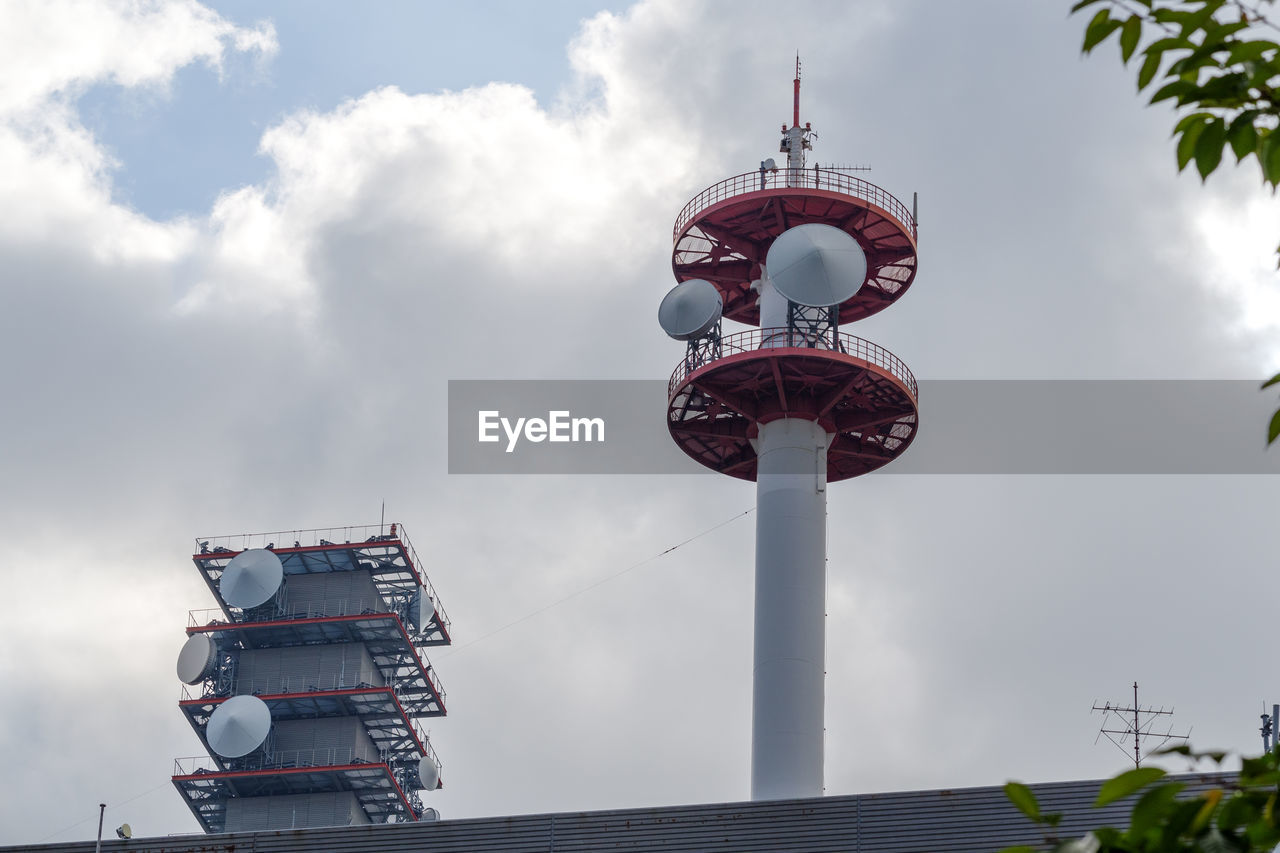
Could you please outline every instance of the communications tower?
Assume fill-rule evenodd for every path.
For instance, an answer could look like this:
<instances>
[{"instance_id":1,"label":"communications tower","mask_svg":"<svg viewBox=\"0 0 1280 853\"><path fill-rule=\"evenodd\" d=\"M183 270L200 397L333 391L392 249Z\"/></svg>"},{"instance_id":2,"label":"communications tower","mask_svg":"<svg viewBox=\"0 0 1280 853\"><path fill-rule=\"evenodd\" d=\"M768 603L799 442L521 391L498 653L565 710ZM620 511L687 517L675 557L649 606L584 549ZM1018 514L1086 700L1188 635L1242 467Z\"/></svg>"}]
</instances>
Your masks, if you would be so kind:
<instances>
[{"instance_id":1,"label":"communications tower","mask_svg":"<svg viewBox=\"0 0 1280 853\"><path fill-rule=\"evenodd\" d=\"M805 166L812 139L811 125L800 125L800 63L797 57L792 124L782 128L781 151L788 155L784 170L768 159L756 170L724 180L700 192L679 214L674 229L673 271L679 284L661 302L659 320L668 335L687 342L686 355L669 380L668 427L679 448L706 467L757 484L751 797L756 800L820 796L823 792L826 484L868 473L896 459L912 441L917 427L917 384L909 369L889 351L838 328L889 307L906 292L915 277L917 230L914 212L884 190L837 167ZM759 328L722 335L722 318Z\"/></svg>"},{"instance_id":2,"label":"communications tower","mask_svg":"<svg viewBox=\"0 0 1280 853\"><path fill-rule=\"evenodd\" d=\"M435 810L425 808L417 791L440 788L440 764L418 719L445 716L445 691L424 653L426 647L451 644L449 620L402 526L394 524L217 537L198 540L193 560L219 607L191 613L177 664L177 676L185 684L179 706L207 750L209 756L177 759L172 780L203 829L210 833L412 821L435 818Z\"/></svg>"}]
</instances>

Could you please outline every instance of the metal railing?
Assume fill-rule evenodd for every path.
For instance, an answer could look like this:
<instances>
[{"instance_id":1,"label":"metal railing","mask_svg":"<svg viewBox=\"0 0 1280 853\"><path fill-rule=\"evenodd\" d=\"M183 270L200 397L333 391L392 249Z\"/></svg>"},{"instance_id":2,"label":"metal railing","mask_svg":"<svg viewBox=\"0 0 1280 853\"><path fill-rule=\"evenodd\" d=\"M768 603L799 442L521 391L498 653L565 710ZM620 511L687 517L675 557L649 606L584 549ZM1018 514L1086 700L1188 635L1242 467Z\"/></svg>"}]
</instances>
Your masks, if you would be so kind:
<instances>
[{"instance_id":1,"label":"metal railing","mask_svg":"<svg viewBox=\"0 0 1280 853\"><path fill-rule=\"evenodd\" d=\"M375 672L367 672L362 675L333 674L323 675L319 672L302 675L296 673L271 675L243 676L233 680L231 690L232 695L264 695L386 687L385 680L375 667Z\"/></svg>"},{"instance_id":2,"label":"metal railing","mask_svg":"<svg viewBox=\"0 0 1280 853\"><path fill-rule=\"evenodd\" d=\"M366 750L358 750L348 747L322 748L294 750L274 750L270 752L256 752L242 758L224 760L229 772L316 767L327 767L360 764L378 765L387 763L387 756ZM223 772L211 756L196 756L175 759L173 776L187 776Z\"/></svg>"},{"instance_id":3,"label":"metal railing","mask_svg":"<svg viewBox=\"0 0 1280 853\"><path fill-rule=\"evenodd\" d=\"M668 395L672 395L690 374L707 364L738 354L782 347L804 348L838 352L855 357L887 371L905 385L914 400L918 395L917 382L913 374L897 356L880 346L864 339L843 332L816 334L785 328L758 328L720 338L718 349L706 348L687 356L675 369L669 382Z\"/></svg>"},{"instance_id":4,"label":"metal railing","mask_svg":"<svg viewBox=\"0 0 1280 853\"><path fill-rule=\"evenodd\" d=\"M439 621L444 628L446 633L451 636L451 622L443 606L439 597L430 581L414 548L401 525L399 529L399 535L408 555L424 586L430 595Z\"/></svg>"},{"instance_id":5,"label":"metal railing","mask_svg":"<svg viewBox=\"0 0 1280 853\"><path fill-rule=\"evenodd\" d=\"M377 616L394 614L380 595L369 598L339 599L299 604L291 604L285 601L276 606L264 605L259 607L271 609L271 619L286 620L361 615ZM189 611L188 627L203 627L209 625L225 623L225 615L220 608L206 608ZM253 613L258 614L259 608L255 608ZM232 612L241 612L234 607Z\"/></svg>"},{"instance_id":6,"label":"metal railing","mask_svg":"<svg viewBox=\"0 0 1280 853\"><path fill-rule=\"evenodd\" d=\"M388 523L383 525L368 525L290 530L260 533L251 533L204 537L197 537L196 542L199 551L205 544L212 553L220 548L226 551L237 551L255 548L264 548L270 545L282 548L294 547L295 542L300 548L325 544L355 544L400 538L400 533L391 533L392 529L403 532L397 524Z\"/></svg>"},{"instance_id":7,"label":"metal railing","mask_svg":"<svg viewBox=\"0 0 1280 853\"><path fill-rule=\"evenodd\" d=\"M451 622L402 524L389 523L380 525L364 525L240 534L196 538L196 548L201 553L231 553L253 548L280 547L306 547L331 544L358 545L397 541L401 544L417 575L431 597L440 623L447 633L451 633Z\"/></svg>"},{"instance_id":8,"label":"metal railing","mask_svg":"<svg viewBox=\"0 0 1280 853\"><path fill-rule=\"evenodd\" d=\"M728 178L701 191L683 209L677 217L674 230L674 239L678 239L689 223L707 208L723 200L754 192L792 188L814 188L847 195L880 207L908 228L913 239L917 238L917 224L910 210L896 197L874 184L844 172L813 167L802 171L789 183L787 168L776 171L754 171Z\"/></svg>"}]
</instances>

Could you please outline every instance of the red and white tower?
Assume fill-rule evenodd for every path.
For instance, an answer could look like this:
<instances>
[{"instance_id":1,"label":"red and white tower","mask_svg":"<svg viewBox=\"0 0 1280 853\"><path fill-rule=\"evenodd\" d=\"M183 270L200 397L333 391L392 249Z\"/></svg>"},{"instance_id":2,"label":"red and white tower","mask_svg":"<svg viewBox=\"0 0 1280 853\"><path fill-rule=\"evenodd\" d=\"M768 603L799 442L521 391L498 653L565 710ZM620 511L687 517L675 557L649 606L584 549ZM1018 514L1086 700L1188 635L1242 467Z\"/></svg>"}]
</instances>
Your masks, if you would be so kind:
<instances>
[{"instance_id":1,"label":"red and white tower","mask_svg":"<svg viewBox=\"0 0 1280 853\"><path fill-rule=\"evenodd\" d=\"M692 458L716 471L757 483L756 573L751 797L756 800L819 796L823 793L826 483L859 476L889 463L908 448L917 428L917 384L907 366L881 346L840 331L839 326L884 310L906 292L915 277L917 229L914 213L894 196L841 168L805 167L805 152L811 148L811 126L799 121L800 64L797 57L793 122L782 129L781 151L788 155L785 170L767 160L755 171L729 178L702 191L679 213L674 230L673 272L680 283L664 298L658 317L668 335L688 342L686 355L669 380L668 426L673 439ZM721 318L759 328L722 335Z\"/></svg>"}]
</instances>

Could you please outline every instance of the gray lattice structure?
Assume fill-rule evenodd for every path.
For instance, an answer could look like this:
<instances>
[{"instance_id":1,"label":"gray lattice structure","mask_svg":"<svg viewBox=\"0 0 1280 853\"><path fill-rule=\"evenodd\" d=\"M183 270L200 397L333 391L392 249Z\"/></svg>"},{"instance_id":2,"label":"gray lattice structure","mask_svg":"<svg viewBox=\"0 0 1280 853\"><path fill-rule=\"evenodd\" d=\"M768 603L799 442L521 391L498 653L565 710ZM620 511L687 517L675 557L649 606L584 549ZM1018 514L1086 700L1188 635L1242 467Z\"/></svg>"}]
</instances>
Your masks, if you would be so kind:
<instances>
[{"instance_id":1,"label":"gray lattice structure","mask_svg":"<svg viewBox=\"0 0 1280 853\"><path fill-rule=\"evenodd\" d=\"M424 653L427 647L451 643L449 620L400 524L198 539L193 561L219 604L215 610L192 612L178 676L188 683L178 704L209 755L176 760L173 782L206 833L417 821L434 813L424 807L417 790L439 787L439 762L418 721L446 715L445 691ZM250 606L226 589L223 578L239 571L233 563L240 556L278 567L276 577ZM269 729L236 718L228 702L234 698L241 707L269 711ZM250 739L247 753L223 745L231 735ZM199 652L195 665L187 649Z\"/></svg>"}]
</instances>

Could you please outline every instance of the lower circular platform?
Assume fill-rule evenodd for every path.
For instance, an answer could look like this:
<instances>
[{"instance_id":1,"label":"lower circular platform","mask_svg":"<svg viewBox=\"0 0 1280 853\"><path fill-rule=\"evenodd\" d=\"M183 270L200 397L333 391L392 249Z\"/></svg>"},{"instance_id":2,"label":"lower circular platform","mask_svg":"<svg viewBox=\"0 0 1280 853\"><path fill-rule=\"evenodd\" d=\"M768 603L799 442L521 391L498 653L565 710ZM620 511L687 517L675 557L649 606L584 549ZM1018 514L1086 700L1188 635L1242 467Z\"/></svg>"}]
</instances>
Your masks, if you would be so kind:
<instances>
[{"instance_id":1,"label":"lower circular platform","mask_svg":"<svg viewBox=\"0 0 1280 853\"><path fill-rule=\"evenodd\" d=\"M815 420L835 436L828 450L828 482L862 475L888 464L904 452L915 436L918 422L917 384L913 375L896 356L875 344L845 333L807 341L784 329L756 329L707 343L675 369L669 385L668 427L673 438L684 452L710 469L751 482L756 479L756 455L751 443L761 424L787 416Z\"/></svg>"}]
</instances>

